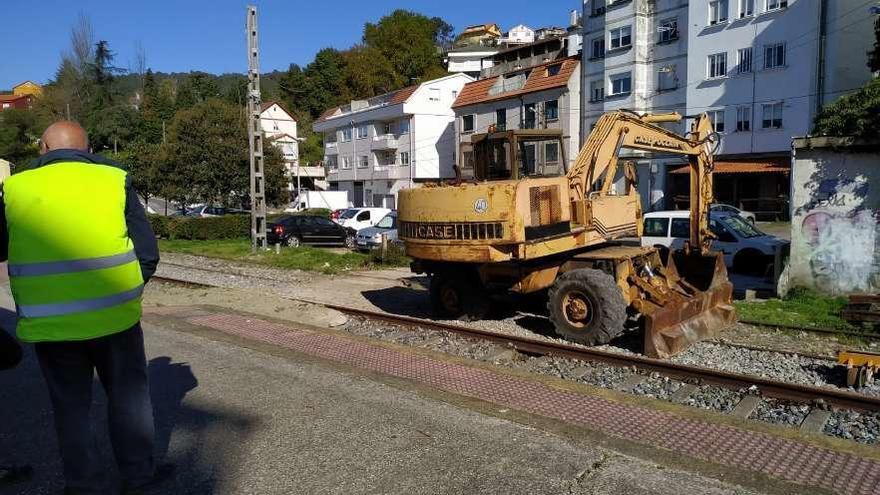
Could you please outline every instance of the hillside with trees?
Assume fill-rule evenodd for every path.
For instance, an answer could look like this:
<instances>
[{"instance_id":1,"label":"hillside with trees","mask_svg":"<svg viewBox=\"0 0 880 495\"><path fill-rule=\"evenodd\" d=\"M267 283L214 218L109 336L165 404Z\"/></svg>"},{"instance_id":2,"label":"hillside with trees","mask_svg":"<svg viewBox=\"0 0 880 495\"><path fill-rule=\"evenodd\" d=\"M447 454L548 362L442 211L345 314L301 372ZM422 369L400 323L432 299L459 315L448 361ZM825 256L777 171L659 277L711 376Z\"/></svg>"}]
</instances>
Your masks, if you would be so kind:
<instances>
[{"instance_id":1,"label":"hillside with trees","mask_svg":"<svg viewBox=\"0 0 880 495\"><path fill-rule=\"evenodd\" d=\"M88 131L93 151L115 158L129 167L138 190L146 197L160 196L181 202L217 202L237 206L246 196L249 189L245 101L247 82L245 74L173 73L154 72L147 64L147 54L138 47L132 69L117 67L111 40L100 39L88 18L81 15L71 30L70 45L62 57L56 71L32 111L8 110L0 113L0 157L10 160L19 170L38 155L38 138L51 122L67 118L80 122ZM439 48L450 44L453 28L445 21L404 10L397 10L373 23L365 23L361 40L346 50L322 48L304 68L292 63L287 70L268 73L261 77L263 101L277 101L291 111L299 124L301 161L314 164L323 158L322 138L311 131L312 122L326 109L356 98L367 98L445 74ZM268 191L270 203L286 203L286 184L280 152L267 146Z\"/></svg>"}]
</instances>

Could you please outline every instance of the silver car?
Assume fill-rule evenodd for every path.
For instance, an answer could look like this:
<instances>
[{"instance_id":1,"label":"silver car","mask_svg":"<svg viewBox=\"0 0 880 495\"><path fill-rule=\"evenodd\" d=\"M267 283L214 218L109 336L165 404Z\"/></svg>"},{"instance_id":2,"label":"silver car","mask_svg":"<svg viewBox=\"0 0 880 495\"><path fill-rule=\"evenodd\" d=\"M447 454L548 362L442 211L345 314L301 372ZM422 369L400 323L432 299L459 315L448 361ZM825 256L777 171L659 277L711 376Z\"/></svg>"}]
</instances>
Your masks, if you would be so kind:
<instances>
[{"instance_id":1,"label":"silver car","mask_svg":"<svg viewBox=\"0 0 880 495\"><path fill-rule=\"evenodd\" d=\"M369 250L380 246L382 242L382 237L384 234L389 242L396 242L398 237L397 234L397 212L393 211L381 219L375 226L362 229L357 232L356 241L356 245L359 250Z\"/></svg>"}]
</instances>

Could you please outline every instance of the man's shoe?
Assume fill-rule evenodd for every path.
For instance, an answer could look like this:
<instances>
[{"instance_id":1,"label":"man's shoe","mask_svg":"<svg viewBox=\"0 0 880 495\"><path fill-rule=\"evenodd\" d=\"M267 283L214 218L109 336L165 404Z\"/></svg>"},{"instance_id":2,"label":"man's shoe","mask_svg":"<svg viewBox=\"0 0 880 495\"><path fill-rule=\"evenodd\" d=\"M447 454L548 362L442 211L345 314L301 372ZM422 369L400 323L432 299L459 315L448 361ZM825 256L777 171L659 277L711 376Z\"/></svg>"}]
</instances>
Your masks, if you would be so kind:
<instances>
[{"instance_id":1,"label":"man's shoe","mask_svg":"<svg viewBox=\"0 0 880 495\"><path fill-rule=\"evenodd\" d=\"M172 477L175 471L176 465L167 462L156 467L153 477L147 482L134 486L129 486L124 484L121 491L122 495L140 495L144 494L149 490L158 486Z\"/></svg>"},{"instance_id":2,"label":"man's shoe","mask_svg":"<svg viewBox=\"0 0 880 495\"><path fill-rule=\"evenodd\" d=\"M30 480L32 478L33 470L31 466L27 465L11 465L7 466L0 466L0 486L10 484L17 483Z\"/></svg>"}]
</instances>

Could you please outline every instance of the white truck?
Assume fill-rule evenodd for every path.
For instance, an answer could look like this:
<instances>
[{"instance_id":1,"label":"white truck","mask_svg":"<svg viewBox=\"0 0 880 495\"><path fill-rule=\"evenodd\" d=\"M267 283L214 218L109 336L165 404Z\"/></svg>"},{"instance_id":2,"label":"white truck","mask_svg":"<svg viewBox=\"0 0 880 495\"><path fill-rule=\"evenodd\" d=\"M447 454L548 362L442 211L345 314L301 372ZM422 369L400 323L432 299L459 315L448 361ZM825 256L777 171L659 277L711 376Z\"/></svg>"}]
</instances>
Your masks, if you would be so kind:
<instances>
[{"instance_id":1,"label":"white truck","mask_svg":"<svg viewBox=\"0 0 880 495\"><path fill-rule=\"evenodd\" d=\"M284 212L299 212L307 209L324 208L331 210L335 210L349 208L348 191L301 191L298 195Z\"/></svg>"}]
</instances>

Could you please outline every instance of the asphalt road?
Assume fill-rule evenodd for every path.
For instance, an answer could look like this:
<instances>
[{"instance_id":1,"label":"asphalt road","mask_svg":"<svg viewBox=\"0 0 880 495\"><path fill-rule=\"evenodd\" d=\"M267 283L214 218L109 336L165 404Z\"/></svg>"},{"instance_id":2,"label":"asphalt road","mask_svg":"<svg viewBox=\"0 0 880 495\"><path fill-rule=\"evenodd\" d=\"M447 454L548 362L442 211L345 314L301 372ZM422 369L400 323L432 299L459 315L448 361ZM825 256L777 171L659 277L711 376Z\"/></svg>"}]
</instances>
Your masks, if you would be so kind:
<instances>
[{"instance_id":1,"label":"asphalt road","mask_svg":"<svg viewBox=\"0 0 880 495\"><path fill-rule=\"evenodd\" d=\"M318 362L267 354L215 339L145 324L151 386L158 429L157 456L178 466L175 477L155 493L204 494L334 494L385 493L610 494L753 493L700 475L668 469L601 449L580 446L558 436L427 397L415 390L398 388ZM63 486L48 399L30 348L25 363L14 371L0 373L0 461L31 463L37 475L32 483L0 488L0 494L57 494ZM113 461L104 424L104 395L97 391L92 421L108 470ZM14 314L0 309L0 324L9 330L14 324ZM0 289L0 306L10 307L8 292Z\"/></svg>"}]
</instances>

